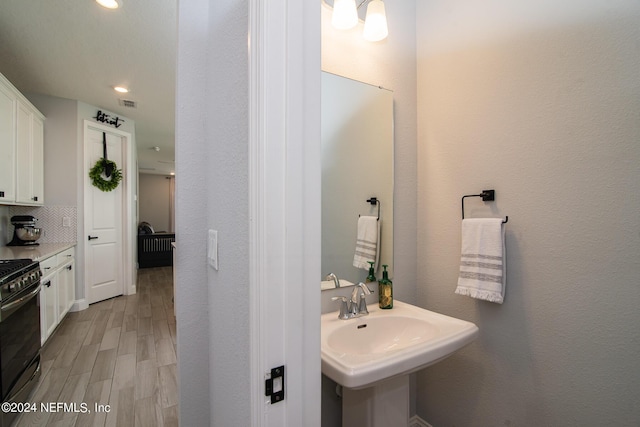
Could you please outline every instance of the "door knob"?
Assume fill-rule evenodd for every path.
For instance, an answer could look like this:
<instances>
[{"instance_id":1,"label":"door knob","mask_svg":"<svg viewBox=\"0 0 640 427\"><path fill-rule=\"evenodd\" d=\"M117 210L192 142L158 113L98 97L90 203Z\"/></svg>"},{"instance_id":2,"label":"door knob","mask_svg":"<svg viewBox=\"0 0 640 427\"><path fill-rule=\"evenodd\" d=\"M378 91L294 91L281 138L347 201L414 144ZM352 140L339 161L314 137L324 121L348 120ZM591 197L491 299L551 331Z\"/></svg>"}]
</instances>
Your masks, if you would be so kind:
<instances>
[{"instance_id":1,"label":"door knob","mask_svg":"<svg viewBox=\"0 0 640 427\"><path fill-rule=\"evenodd\" d=\"M93 236L89 235L88 238L89 242L91 240L98 239L98 236Z\"/></svg>"}]
</instances>

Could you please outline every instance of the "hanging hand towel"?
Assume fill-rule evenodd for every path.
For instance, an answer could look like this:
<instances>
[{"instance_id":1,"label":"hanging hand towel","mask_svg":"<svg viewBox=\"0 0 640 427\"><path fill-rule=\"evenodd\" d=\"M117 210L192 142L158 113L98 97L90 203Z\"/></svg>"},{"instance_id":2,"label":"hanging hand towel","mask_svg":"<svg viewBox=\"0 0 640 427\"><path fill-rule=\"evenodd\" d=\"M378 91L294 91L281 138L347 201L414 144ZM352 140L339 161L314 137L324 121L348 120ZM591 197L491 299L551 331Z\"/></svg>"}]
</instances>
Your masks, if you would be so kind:
<instances>
[{"instance_id":1,"label":"hanging hand towel","mask_svg":"<svg viewBox=\"0 0 640 427\"><path fill-rule=\"evenodd\" d=\"M460 272L456 294L465 295L475 298L497 303L503 303L505 290L506 264L506 257L504 241L504 229L501 218L477 218L462 220L462 246Z\"/></svg>"},{"instance_id":2,"label":"hanging hand towel","mask_svg":"<svg viewBox=\"0 0 640 427\"><path fill-rule=\"evenodd\" d=\"M378 243L379 239L379 220L374 216L360 216L357 225L357 236L355 252L353 263L353 267L361 268L367 270L369 267L368 262L370 261L375 262L376 269L378 265L379 247Z\"/></svg>"}]
</instances>

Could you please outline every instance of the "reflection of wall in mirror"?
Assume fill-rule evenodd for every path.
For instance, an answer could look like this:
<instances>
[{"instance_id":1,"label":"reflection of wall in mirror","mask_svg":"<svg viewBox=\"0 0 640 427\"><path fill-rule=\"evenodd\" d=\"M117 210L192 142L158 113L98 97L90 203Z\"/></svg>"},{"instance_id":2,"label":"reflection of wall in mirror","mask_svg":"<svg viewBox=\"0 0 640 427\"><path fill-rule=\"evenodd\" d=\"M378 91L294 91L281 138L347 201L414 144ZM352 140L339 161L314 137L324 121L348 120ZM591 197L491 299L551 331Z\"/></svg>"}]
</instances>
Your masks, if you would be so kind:
<instances>
[{"instance_id":1,"label":"reflection of wall in mirror","mask_svg":"<svg viewBox=\"0 0 640 427\"><path fill-rule=\"evenodd\" d=\"M368 270L353 267L358 217L362 215L377 215L378 209L365 201L371 197L377 197L381 205L380 263L376 268L376 275L381 276L381 265L386 263L393 272L393 92L375 86L328 73L322 73L322 229L322 274L334 273L340 278L356 283L365 279Z\"/></svg>"}]
</instances>

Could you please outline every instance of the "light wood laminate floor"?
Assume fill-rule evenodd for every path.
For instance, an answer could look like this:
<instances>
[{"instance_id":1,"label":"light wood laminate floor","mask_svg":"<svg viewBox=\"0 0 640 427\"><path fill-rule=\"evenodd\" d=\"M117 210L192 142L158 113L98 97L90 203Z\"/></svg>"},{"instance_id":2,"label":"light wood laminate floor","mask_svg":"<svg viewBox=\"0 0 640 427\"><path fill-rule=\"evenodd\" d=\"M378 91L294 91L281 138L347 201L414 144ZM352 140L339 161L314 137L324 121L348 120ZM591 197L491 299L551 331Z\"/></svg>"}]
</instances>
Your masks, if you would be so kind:
<instances>
[{"instance_id":1,"label":"light wood laminate floor","mask_svg":"<svg viewBox=\"0 0 640 427\"><path fill-rule=\"evenodd\" d=\"M170 267L139 269L137 294L118 297L91 305L87 310L69 313L42 349L42 375L31 397L31 402L57 402L75 405L80 410L83 403L90 412L82 413L72 411L24 413L16 424L17 427L36 426L118 426L178 426L176 356L176 326L173 308L172 272ZM94 404L109 405L109 412L96 412Z\"/></svg>"}]
</instances>

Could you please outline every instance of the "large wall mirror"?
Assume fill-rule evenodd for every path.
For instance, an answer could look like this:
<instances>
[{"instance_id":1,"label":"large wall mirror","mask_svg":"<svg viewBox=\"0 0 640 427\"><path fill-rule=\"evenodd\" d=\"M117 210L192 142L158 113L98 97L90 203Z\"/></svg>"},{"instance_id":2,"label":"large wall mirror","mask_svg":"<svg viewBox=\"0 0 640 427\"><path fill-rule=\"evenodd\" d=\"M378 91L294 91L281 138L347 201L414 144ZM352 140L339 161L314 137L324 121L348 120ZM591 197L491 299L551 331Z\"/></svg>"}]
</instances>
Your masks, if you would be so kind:
<instances>
[{"instance_id":1,"label":"large wall mirror","mask_svg":"<svg viewBox=\"0 0 640 427\"><path fill-rule=\"evenodd\" d=\"M322 282L328 273L333 273L341 280L346 280L354 284L365 280L368 270L353 267L359 215L378 216L378 205L372 205L366 201L375 196L379 202L380 211L379 261L376 267L376 278L382 277L382 264L388 264L391 278L393 274L393 190L394 186L393 93L387 89L328 73L322 72L321 138L322 142ZM332 287L328 282L322 288Z\"/></svg>"}]
</instances>

